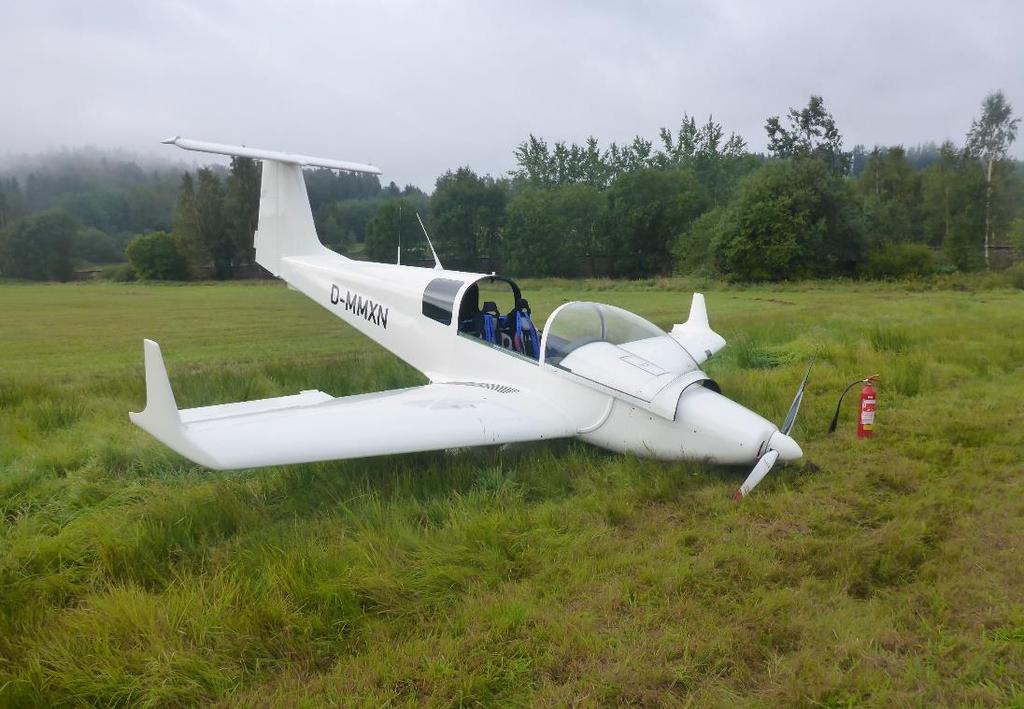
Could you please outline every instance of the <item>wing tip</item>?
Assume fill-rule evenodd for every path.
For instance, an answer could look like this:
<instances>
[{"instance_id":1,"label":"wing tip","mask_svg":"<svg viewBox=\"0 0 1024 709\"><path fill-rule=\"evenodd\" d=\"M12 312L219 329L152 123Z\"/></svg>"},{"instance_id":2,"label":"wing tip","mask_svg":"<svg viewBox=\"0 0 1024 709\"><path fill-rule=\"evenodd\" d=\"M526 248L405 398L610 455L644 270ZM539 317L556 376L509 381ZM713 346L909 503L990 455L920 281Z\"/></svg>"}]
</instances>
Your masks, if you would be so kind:
<instances>
[{"instance_id":1,"label":"wing tip","mask_svg":"<svg viewBox=\"0 0 1024 709\"><path fill-rule=\"evenodd\" d=\"M171 387L159 344L155 340L144 339L144 359L146 390L146 403L142 412L128 412L130 421L176 452L192 461L211 469L223 469L216 459L190 439L181 418Z\"/></svg>"},{"instance_id":2,"label":"wing tip","mask_svg":"<svg viewBox=\"0 0 1024 709\"><path fill-rule=\"evenodd\" d=\"M144 339L144 365L146 389L146 401L142 412L129 412L130 421L156 435L152 428L164 429L169 426L180 426L181 422L176 403L169 380L159 344L152 339Z\"/></svg>"}]
</instances>

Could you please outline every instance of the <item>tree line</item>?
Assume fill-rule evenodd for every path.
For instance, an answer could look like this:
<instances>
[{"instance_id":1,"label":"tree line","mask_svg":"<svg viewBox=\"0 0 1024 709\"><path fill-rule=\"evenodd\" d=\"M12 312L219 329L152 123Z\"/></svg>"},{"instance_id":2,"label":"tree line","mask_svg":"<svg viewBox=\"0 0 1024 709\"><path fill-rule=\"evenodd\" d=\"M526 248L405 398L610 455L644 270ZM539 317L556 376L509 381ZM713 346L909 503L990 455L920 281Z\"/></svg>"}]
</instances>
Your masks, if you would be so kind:
<instances>
[{"instance_id":1,"label":"tree line","mask_svg":"<svg viewBox=\"0 0 1024 709\"><path fill-rule=\"evenodd\" d=\"M1024 168L1007 156L1019 124L1002 92L987 96L962 145L893 146L845 150L841 133L820 96L812 96L807 105L765 120L768 155L752 154L741 137L728 133L712 118L702 125L686 115L677 131L661 130L659 145L640 138L623 147L612 144L603 150L593 137L583 145L553 144L532 135L515 150L517 166L507 181L490 181L465 170L440 179L433 200L444 200L456 181L463 195L479 194L477 201L459 200L462 222L445 222L437 204L433 209L434 224L449 226L436 237L441 249L454 241L458 248L448 249L455 265L468 268L479 262L499 262L508 272L542 276L608 275L633 278L671 273L696 273L745 281L844 276L892 277L925 274L938 269L974 270L992 265L994 248L1024 249ZM504 198L504 210L492 206Z\"/></svg>"},{"instance_id":2,"label":"tree line","mask_svg":"<svg viewBox=\"0 0 1024 709\"><path fill-rule=\"evenodd\" d=\"M608 276L632 278L690 272L745 281L844 276L895 277L956 269L965 271L999 266L1011 250L1024 248L1024 167L1007 156L1020 123L1002 91L988 95L961 143L844 148L844 137L821 97L766 120L767 154L750 152L744 139L711 118L702 123L685 114L677 129L661 128L655 142L638 136L624 146L588 138L581 146L530 136L514 149L515 169L498 179L461 167L440 175L430 196L411 186L381 185L377 177L307 169L306 184L319 236L329 247L356 258L394 262L401 243L402 263L431 263L422 234L421 218L447 268L501 270L523 276ZM228 168L145 172L133 164L109 160L28 174L24 180L0 176L0 268L6 277L68 279L77 264L129 259L135 276L143 278L229 278L254 271L252 241L259 201L259 163L236 157Z\"/></svg>"}]
</instances>

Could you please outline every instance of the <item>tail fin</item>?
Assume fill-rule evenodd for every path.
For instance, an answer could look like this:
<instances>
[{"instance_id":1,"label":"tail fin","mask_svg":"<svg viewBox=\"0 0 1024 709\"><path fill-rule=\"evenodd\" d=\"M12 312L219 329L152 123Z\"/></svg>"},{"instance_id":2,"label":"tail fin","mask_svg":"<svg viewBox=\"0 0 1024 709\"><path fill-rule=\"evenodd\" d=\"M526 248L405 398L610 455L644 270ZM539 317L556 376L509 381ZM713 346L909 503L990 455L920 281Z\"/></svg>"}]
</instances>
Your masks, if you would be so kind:
<instances>
[{"instance_id":1,"label":"tail fin","mask_svg":"<svg viewBox=\"0 0 1024 709\"><path fill-rule=\"evenodd\" d=\"M256 261L275 275L281 276L281 262L285 257L310 255L325 250L317 236L302 171L302 166L315 166L367 174L381 174L381 170L371 165L245 147L220 144L175 137L162 142L189 150L262 160L262 180L258 227L255 237Z\"/></svg>"},{"instance_id":2,"label":"tail fin","mask_svg":"<svg viewBox=\"0 0 1024 709\"><path fill-rule=\"evenodd\" d=\"M299 165L265 160L262 167L262 178L258 225L255 237L256 261L276 276L281 276L281 261L284 257L313 255L325 249L317 236L304 179Z\"/></svg>"},{"instance_id":3,"label":"tail fin","mask_svg":"<svg viewBox=\"0 0 1024 709\"><path fill-rule=\"evenodd\" d=\"M710 328L704 297L701 293L694 293L688 319L686 323L674 325L670 335L686 349L694 358L699 365L725 346L726 341Z\"/></svg>"}]
</instances>

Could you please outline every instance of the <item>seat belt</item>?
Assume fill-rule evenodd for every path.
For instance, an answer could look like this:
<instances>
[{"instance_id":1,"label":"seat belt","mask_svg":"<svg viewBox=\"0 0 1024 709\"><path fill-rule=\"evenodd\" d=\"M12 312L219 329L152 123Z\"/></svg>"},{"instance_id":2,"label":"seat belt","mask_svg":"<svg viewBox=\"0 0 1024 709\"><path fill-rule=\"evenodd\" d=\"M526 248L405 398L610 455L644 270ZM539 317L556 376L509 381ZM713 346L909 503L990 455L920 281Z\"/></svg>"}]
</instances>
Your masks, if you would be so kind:
<instances>
[{"instance_id":1,"label":"seat belt","mask_svg":"<svg viewBox=\"0 0 1024 709\"><path fill-rule=\"evenodd\" d=\"M484 312L483 317L483 331L484 340L492 344L497 344L496 333L495 316Z\"/></svg>"},{"instance_id":2,"label":"seat belt","mask_svg":"<svg viewBox=\"0 0 1024 709\"><path fill-rule=\"evenodd\" d=\"M523 354L527 354L535 359L539 359L539 343L537 333L528 314L521 310L516 310L516 323L515 350ZM526 351L526 343L524 332L528 332L530 348L529 352Z\"/></svg>"}]
</instances>

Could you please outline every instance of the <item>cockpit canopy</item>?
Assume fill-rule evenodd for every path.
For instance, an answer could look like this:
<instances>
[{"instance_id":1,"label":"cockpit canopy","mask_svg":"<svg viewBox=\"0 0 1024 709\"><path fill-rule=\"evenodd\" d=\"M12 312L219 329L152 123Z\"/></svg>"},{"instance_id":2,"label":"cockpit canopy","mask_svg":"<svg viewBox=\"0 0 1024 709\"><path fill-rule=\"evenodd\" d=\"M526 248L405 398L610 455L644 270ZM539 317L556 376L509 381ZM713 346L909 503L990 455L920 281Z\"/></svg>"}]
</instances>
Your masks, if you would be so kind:
<instances>
[{"instance_id":1,"label":"cockpit canopy","mask_svg":"<svg viewBox=\"0 0 1024 709\"><path fill-rule=\"evenodd\" d=\"M589 302L571 302L557 309L546 323L542 344L544 362L580 377L582 381L627 394L640 405L668 419L673 419L679 397L686 387L700 383L717 388L700 369L693 357L674 339L654 324L633 313L614 306Z\"/></svg>"},{"instance_id":2,"label":"cockpit canopy","mask_svg":"<svg viewBox=\"0 0 1024 709\"><path fill-rule=\"evenodd\" d=\"M625 345L668 336L661 328L636 314L611 305L589 302L572 302L562 306L553 313L546 326L544 350L547 363L556 365L578 348L594 342L604 342L614 345ZM676 345L684 356L686 351Z\"/></svg>"}]
</instances>

